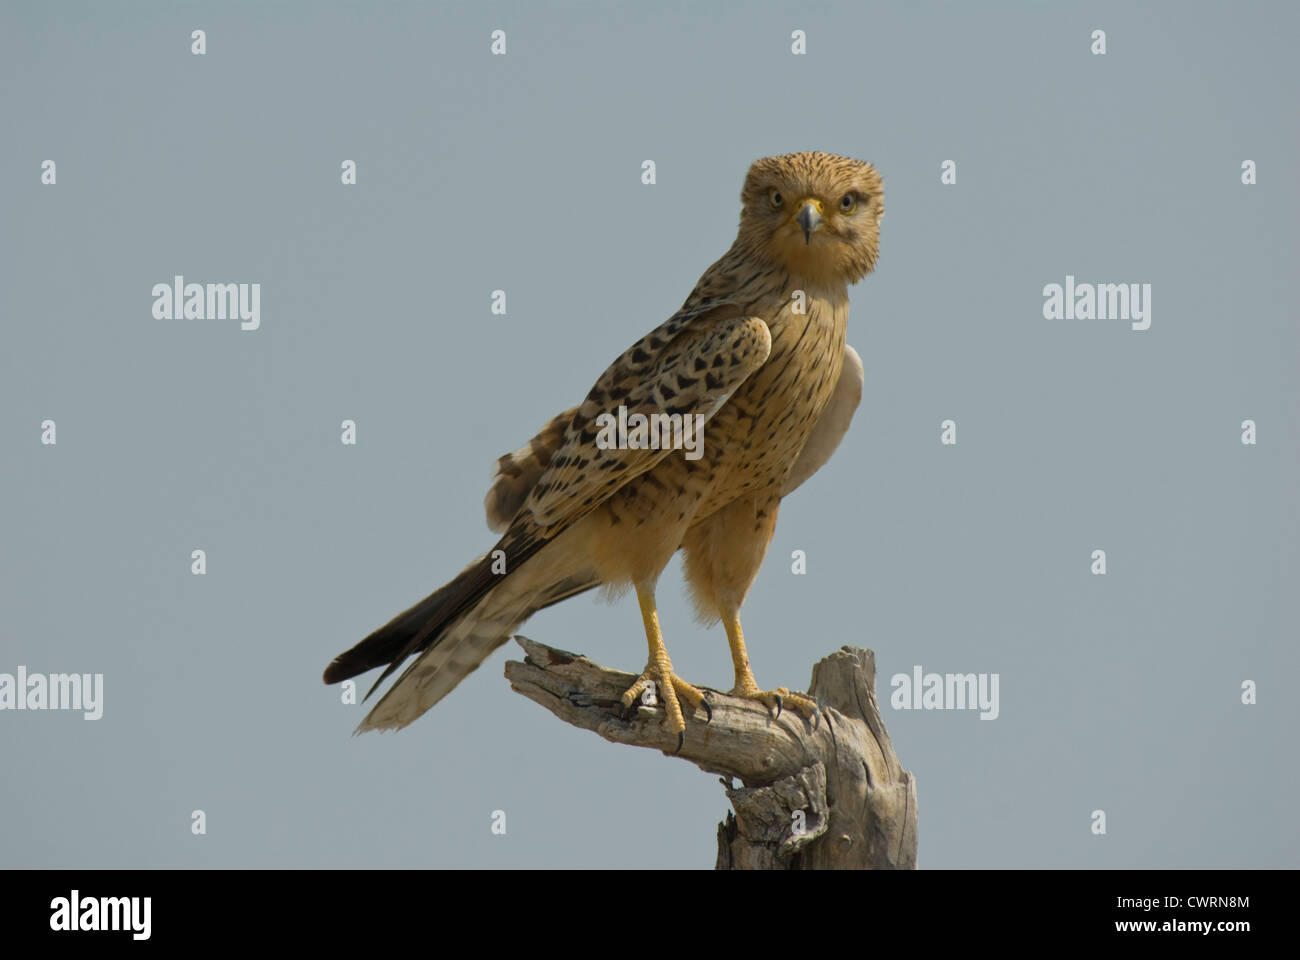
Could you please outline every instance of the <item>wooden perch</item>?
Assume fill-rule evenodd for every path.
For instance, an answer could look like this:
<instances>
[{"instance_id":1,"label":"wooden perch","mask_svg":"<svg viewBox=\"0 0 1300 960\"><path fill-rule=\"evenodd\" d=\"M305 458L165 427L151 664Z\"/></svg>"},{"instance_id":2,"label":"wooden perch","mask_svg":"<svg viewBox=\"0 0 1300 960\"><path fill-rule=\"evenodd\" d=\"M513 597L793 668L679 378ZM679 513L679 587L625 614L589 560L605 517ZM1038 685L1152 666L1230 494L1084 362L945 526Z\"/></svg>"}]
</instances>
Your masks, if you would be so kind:
<instances>
[{"instance_id":1,"label":"wooden perch","mask_svg":"<svg viewBox=\"0 0 1300 960\"><path fill-rule=\"evenodd\" d=\"M815 665L809 694L822 708L817 726L788 709L776 719L760 704L706 688L713 719L706 722L704 711L686 711L687 730L679 757L721 776L734 810L718 828L716 869L915 869L917 847L915 778L899 766L874 696L875 664L873 651L845 646ZM601 666L584 657L516 636L526 657L506 664L505 674L513 689L540 704L571 725L590 730L612 742L654 748L669 754L677 747L677 736L665 729L663 707L641 705L624 721L619 698L636 676Z\"/></svg>"}]
</instances>

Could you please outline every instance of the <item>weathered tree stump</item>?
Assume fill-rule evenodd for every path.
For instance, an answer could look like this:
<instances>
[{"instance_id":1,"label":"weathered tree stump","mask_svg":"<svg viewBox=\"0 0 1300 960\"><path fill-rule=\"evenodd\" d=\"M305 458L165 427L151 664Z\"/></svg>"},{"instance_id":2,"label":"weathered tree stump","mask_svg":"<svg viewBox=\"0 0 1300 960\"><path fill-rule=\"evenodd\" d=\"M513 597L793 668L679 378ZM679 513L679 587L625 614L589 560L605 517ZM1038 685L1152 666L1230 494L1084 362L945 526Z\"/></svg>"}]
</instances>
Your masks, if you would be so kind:
<instances>
[{"instance_id":1,"label":"weathered tree stump","mask_svg":"<svg viewBox=\"0 0 1300 960\"><path fill-rule=\"evenodd\" d=\"M787 709L776 719L760 704L706 688L713 720L687 710L685 743L677 756L720 776L734 810L718 828L716 869L915 869L917 848L917 812L915 778L900 766L884 726L874 694L875 664L873 651L845 646L814 666L809 694L822 710L814 723ZM678 739L663 726L663 707L639 705L627 719L622 718L621 695L635 679L634 675L605 668L584 657L516 636L526 656L504 666L512 688L574 726L594 731L611 742L654 748L672 755Z\"/></svg>"}]
</instances>

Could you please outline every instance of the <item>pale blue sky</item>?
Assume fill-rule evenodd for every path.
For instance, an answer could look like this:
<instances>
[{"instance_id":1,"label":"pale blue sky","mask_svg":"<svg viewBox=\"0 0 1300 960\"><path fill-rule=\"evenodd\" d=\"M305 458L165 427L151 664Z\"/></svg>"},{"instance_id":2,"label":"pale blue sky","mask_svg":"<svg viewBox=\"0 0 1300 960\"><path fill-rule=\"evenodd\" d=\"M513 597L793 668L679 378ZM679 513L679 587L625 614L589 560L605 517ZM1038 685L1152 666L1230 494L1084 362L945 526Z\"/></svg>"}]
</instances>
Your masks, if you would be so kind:
<instances>
[{"instance_id":1,"label":"pale blue sky","mask_svg":"<svg viewBox=\"0 0 1300 960\"><path fill-rule=\"evenodd\" d=\"M103 672L104 716L0 712L0 866L545 866L710 867L726 802L713 775L573 729L509 690L499 653L427 716L397 735L350 737L362 713L318 680L327 661L491 546L480 508L493 461L580 398L615 355L670 314L734 236L743 173L757 156L816 148L871 160L885 177L886 207L878 272L853 289L849 336L868 372L862 407L837 457L788 501L743 621L759 683L805 687L813 662L847 642L875 649L882 679L914 669L1000 674L1000 714L883 711L901 762L917 776L922 867L1300 867L1294 746L1300 458L1295 267L1300 255L1295 4L794 4L716 5L6 3L0 13L0 319L0 671ZM523 632L629 671L646 659L636 607L583 597L540 614ZM260 282L261 329L242 333L235 321L155 321L150 288L178 274L199 282ZM1071 274L1081 281L1151 283L1153 324L1043 320L1042 288ZM693 624L674 564L659 590L667 645L681 675L714 688L732 682L725 636ZM508 31L508 55L488 55L494 28ZM338 443L342 419L358 422L357 446ZM189 574L192 549L207 550L207 576ZM958 422L957 447L938 444L945 418ZM39 444L43 419L58 421L57 446ZM1259 683L1259 704L1240 705L1242 680ZM192 29L207 30L207 55L189 54ZM1257 161L1258 185L1240 184L1241 160ZM191 810L207 812L207 836L190 835ZM1239 443L1244 418L1258 422L1258 445ZM794 28L808 32L807 56L789 53ZM488 311L495 288L508 291L507 316ZM358 162L358 185L339 185L345 159ZM1107 30L1107 56L1089 54L1095 28ZM1108 551L1108 575L1088 572L1096 548ZM793 549L807 551L808 575L790 574ZM657 185L640 184L642 160L656 160ZM494 809L507 811L507 836L489 832ZM44 159L57 161L57 185L39 183ZM1088 815L1101 808L1109 833L1093 837ZM957 185L939 184L945 159L958 163Z\"/></svg>"}]
</instances>

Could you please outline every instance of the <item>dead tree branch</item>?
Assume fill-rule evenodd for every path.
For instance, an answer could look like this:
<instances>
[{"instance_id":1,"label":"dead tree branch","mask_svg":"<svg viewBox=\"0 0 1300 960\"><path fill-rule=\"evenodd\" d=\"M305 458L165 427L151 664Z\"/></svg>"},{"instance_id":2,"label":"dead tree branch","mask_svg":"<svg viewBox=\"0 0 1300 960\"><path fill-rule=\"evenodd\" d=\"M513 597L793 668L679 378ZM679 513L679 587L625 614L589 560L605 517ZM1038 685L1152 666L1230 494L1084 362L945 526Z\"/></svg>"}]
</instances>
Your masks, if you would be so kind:
<instances>
[{"instance_id":1,"label":"dead tree branch","mask_svg":"<svg viewBox=\"0 0 1300 960\"><path fill-rule=\"evenodd\" d=\"M760 704L706 689L713 720L687 712L686 742L677 756L721 777L734 810L718 828L717 869L915 869L917 813L915 779L898 764L874 695L875 663L873 651L845 646L815 665L809 694L822 708L816 725L787 709L776 719ZM664 729L662 707L640 705L626 720L621 717L620 695L635 679L634 675L605 668L584 657L516 636L526 657L506 664L505 674L513 689L543 706L569 724L595 732L611 742L658 749L669 755L677 746L677 736Z\"/></svg>"}]
</instances>

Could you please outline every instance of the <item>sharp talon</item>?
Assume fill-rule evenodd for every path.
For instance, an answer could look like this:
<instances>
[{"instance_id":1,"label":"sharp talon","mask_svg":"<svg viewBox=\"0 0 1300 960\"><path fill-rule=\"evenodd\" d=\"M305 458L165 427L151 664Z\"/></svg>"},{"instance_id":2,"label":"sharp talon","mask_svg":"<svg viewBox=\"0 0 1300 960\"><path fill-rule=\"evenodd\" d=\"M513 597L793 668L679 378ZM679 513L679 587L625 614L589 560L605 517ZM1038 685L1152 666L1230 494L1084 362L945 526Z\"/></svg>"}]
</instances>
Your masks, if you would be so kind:
<instances>
[{"instance_id":1,"label":"sharp talon","mask_svg":"<svg viewBox=\"0 0 1300 960\"><path fill-rule=\"evenodd\" d=\"M674 756L675 755L680 752L684 744L684 732L679 732L677 748L673 752Z\"/></svg>"},{"instance_id":2,"label":"sharp talon","mask_svg":"<svg viewBox=\"0 0 1300 960\"><path fill-rule=\"evenodd\" d=\"M707 722L711 723L713 718L713 712L711 706L706 698L701 701L701 703L707 715Z\"/></svg>"},{"instance_id":3,"label":"sharp talon","mask_svg":"<svg viewBox=\"0 0 1300 960\"><path fill-rule=\"evenodd\" d=\"M819 708L813 711L813 730L816 731L819 726L821 712Z\"/></svg>"},{"instance_id":4,"label":"sharp talon","mask_svg":"<svg viewBox=\"0 0 1300 960\"><path fill-rule=\"evenodd\" d=\"M780 694L774 694L776 704L775 719L779 719L782 711L783 699Z\"/></svg>"}]
</instances>

